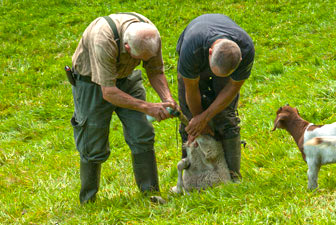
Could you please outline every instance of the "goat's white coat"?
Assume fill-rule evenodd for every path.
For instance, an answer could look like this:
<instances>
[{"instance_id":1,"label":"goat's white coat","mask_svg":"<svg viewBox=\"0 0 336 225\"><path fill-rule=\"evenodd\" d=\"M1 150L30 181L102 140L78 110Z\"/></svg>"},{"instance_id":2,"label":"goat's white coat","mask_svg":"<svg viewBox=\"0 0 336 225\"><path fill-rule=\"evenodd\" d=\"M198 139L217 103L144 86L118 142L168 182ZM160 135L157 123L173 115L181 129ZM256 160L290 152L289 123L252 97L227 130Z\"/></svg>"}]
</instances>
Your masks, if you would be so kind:
<instances>
[{"instance_id":1,"label":"goat's white coat","mask_svg":"<svg viewBox=\"0 0 336 225\"><path fill-rule=\"evenodd\" d=\"M325 137L336 136L336 121L335 123L324 125L322 127L314 129L315 130L309 131L308 129L311 124L306 128L304 135L304 152L306 157L306 161L308 166L308 173L307 171L308 179L308 189L314 189L318 186L317 182L318 178L318 173L320 169L321 165L329 164L336 162L336 146L319 144L320 145L312 145L306 144L314 138L319 137Z\"/></svg>"}]
</instances>

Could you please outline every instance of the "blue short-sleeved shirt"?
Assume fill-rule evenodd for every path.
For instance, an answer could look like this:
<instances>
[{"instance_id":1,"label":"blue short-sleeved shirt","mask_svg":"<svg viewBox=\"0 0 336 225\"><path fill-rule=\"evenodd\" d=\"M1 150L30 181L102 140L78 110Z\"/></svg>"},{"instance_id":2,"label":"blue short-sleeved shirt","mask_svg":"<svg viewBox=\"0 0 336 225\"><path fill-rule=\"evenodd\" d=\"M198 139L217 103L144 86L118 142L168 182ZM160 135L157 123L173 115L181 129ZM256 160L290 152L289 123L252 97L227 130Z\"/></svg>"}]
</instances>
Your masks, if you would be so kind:
<instances>
[{"instance_id":1,"label":"blue short-sleeved shirt","mask_svg":"<svg viewBox=\"0 0 336 225\"><path fill-rule=\"evenodd\" d=\"M183 77L193 79L197 78L206 71L212 76L216 76L212 72L209 65L209 49L214 42L218 39L228 39L233 41L240 47L242 55L242 60L238 68L229 76L236 81L246 80L250 75L254 58L254 48L252 40L246 32L227 16L220 14L206 14L198 17L192 21L190 23L185 29L179 38L176 49L179 55L178 66L178 71Z\"/></svg>"}]
</instances>

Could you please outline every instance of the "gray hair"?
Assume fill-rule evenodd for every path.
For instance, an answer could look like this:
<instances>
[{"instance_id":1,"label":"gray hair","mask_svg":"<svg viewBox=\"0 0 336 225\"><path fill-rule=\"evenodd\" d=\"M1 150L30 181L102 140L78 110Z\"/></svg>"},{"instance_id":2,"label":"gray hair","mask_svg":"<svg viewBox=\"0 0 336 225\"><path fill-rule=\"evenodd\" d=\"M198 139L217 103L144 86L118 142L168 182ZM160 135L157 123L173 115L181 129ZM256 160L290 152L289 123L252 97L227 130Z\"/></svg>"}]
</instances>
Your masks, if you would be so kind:
<instances>
[{"instance_id":1,"label":"gray hair","mask_svg":"<svg viewBox=\"0 0 336 225\"><path fill-rule=\"evenodd\" d=\"M221 74L227 74L238 67L241 60L241 51L238 45L234 42L230 40L224 39L223 39L214 44L213 48L212 56L210 62L210 66L213 67L217 67L219 70Z\"/></svg>"},{"instance_id":2,"label":"gray hair","mask_svg":"<svg viewBox=\"0 0 336 225\"><path fill-rule=\"evenodd\" d=\"M154 25L148 23L142 22L137 22L129 25L124 34L124 43L126 43L130 46L131 54L138 56L146 52L147 52L154 56L157 55L160 45L160 35L157 29Z\"/></svg>"}]
</instances>

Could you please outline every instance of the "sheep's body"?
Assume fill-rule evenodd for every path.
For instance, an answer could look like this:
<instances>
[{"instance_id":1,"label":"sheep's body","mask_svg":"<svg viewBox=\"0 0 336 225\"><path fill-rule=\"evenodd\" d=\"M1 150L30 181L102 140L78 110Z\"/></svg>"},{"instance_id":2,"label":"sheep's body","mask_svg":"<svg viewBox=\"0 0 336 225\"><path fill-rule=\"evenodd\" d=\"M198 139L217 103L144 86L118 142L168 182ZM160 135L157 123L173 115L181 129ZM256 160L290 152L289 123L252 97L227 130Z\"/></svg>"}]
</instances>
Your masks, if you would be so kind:
<instances>
[{"instance_id":1,"label":"sheep's body","mask_svg":"<svg viewBox=\"0 0 336 225\"><path fill-rule=\"evenodd\" d=\"M201 135L192 143L188 146L186 146L187 153L187 157L181 160L178 164L178 179L177 186L173 187L173 191L177 193L182 193L183 189L188 192L194 189L200 190L220 183L225 183L231 180L229 172L226 161L224 157L224 152L221 143L217 141L211 137L207 135Z\"/></svg>"},{"instance_id":2,"label":"sheep's body","mask_svg":"<svg viewBox=\"0 0 336 225\"><path fill-rule=\"evenodd\" d=\"M308 175L308 188L313 189L317 188L318 173L322 165L328 164L336 162L336 147L335 142L332 144L334 140L333 139L336 134L336 122L332 124L322 125L317 125L311 124L300 117L297 110L289 106L284 106L279 109L277 113L277 117L274 123L274 129L279 128L285 129L292 135L298 146L302 154L304 160L307 162L308 168L307 177ZM325 142L329 139L329 145L321 144L316 143L319 140L324 140Z\"/></svg>"}]
</instances>

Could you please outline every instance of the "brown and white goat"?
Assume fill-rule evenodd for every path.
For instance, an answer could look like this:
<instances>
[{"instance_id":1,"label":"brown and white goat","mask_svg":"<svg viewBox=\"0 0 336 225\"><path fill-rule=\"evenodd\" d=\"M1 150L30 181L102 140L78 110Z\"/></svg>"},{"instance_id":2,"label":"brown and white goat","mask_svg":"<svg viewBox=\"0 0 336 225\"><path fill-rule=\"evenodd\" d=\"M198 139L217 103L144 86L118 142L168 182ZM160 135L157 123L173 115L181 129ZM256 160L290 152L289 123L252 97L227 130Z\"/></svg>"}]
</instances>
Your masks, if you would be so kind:
<instances>
[{"instance_id":1,"label":"brown and white goat","mask_svg":"<svg viewBox=\"0 0 336 225\"><path fill-rule=\"evenodd\" d=\"M321 165L329 164L336 162L336 147L333 145L321 145L317 143L312 144L312 139L318 137L328 137L336 135L336 122L331 124L323 125L316 125L312 124L305 120L301 118L297 109L286 105L278 109L276 118L274 122L274 126L273 131L277 128L286 129L293 137L298 147L302 154L304 160L308 166L308 170L307 174L308 178L308 189L313 189L317 188L318 173L320 169Z\"/></svg>"}]
</instances>

